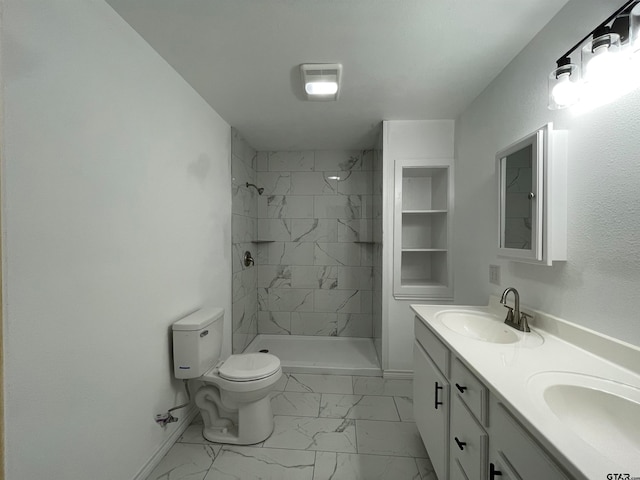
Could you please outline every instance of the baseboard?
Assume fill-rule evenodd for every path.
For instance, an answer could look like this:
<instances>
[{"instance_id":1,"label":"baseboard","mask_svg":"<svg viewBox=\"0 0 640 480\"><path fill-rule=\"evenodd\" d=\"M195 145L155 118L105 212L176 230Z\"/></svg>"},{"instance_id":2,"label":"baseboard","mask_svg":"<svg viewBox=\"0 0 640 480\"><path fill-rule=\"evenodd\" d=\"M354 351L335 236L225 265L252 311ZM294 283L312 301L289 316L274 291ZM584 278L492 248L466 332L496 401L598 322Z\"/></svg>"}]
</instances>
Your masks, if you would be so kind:
<instances>
[{"instance_id":1,"label":"baseboard","mask_svg":"<svg viewBox=\"0 0 640 480\"><path fill-rule=\"evenodd\" d=\"M169 450L176 442L191 423L199 411L197 407L194 405L178 424L177 427L159 448L151 457L140 471L136 475L132 480L145 480L166 454Z\"/></svg>"},{"instance_id":2,"label":"baseboard","mask_svg":"<svg viewBox=\"0 0 640 480\"><path fill-rule=\"evenodd\" d=\"M412 370L384 370L383 375L384 379L401 379L412 380L414 375Z\"/></svg>"}]
</instances>

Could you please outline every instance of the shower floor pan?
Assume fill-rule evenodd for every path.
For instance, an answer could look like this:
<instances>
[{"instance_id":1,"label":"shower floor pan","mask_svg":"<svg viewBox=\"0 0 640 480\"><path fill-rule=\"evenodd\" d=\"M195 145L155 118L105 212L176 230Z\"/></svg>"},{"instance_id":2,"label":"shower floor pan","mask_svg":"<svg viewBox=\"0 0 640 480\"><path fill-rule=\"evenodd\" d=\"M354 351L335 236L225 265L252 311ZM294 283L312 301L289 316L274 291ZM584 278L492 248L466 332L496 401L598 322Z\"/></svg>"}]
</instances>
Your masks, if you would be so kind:
<instances>
[{"instance_id":1,"label":"shower floor pan","mask_svg":"<svg viewBox=\"0 0 640 480\"><path fill-rule=\"evenodd\" d=\"M381 376L382 374L372 338L338 337L310 336L280 335L270 335L260 334L245 348L244 353L258 352L262 350L266 350L280 359L283 371L289 373L338 374L348 375Z\"/></svg>"}]
</instances>

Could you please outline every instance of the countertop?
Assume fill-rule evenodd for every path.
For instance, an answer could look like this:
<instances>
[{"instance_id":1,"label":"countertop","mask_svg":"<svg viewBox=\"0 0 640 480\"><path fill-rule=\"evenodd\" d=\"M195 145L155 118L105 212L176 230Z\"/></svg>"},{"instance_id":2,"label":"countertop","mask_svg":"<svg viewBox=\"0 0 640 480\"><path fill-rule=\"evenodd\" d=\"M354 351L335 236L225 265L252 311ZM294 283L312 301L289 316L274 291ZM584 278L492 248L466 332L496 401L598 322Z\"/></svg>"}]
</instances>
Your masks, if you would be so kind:
<instances>
[{"instance_id":1,"label":"countertop","mask_svg":"<svg viewBox=\"0 0 640 480\"><path fill-rule=\"evenodd\" d=\"M541 405L530 380L533 376L546 372L567 372L606 379L640 389L640 348L600 334L541 312L523 307L523 311L534 315L534 320L530 324L533 332L543 338L542 345L530 346L540 342L523 340L510 344L488 343L463 336L451 330L435 317L436 313L445 310L469 310L490 313L496 316L496 321L502 321L506 311L498 302L498 298L492 296L488 306L422 305L410 305L418 317L489 389L499 400L506 404L517 418L529 431L556 459L572 476L589 480L607 479L610 473L628 473L631 478L640 476L640 450L624 451L614 444L608 450L607 454L589 444L557 418L552 411Z\"/></svg>"}]
</instances>

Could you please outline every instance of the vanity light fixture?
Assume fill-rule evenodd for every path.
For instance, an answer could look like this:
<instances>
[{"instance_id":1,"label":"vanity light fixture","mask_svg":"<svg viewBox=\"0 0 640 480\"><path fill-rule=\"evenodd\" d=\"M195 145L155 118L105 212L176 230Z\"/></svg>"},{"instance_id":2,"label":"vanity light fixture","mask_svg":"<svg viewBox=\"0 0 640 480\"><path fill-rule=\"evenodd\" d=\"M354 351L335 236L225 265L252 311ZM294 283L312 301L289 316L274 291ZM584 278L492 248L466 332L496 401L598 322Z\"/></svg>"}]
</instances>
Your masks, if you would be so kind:
<instances>
[{"instance_id":1,"label":"vanity light fixture","mask_svg":"<svg viewBox=\"0 0 640 480\"><path fill-rule=\"evenodd\" d=\"M308 100L319 100L328 101L337 100L341 81L342 71L342 64L302 64L300 66L303 88Z\"/></svg>"},{"instance_id":2,"label":"vanity light fixture","mask_svg":"<svg viewBox=\"0 0 640 480\"><path fill-rule=\"evenodd\" d=\"M640 85L640 0L629 0L560 57L556 62L557 66L548 77L549 96L548 109L562 109L578 103L595 104L602 104L624 94ZM575 58L581 53L581 64L572 63L571 56Z\"/></svg>"}]
</instances>

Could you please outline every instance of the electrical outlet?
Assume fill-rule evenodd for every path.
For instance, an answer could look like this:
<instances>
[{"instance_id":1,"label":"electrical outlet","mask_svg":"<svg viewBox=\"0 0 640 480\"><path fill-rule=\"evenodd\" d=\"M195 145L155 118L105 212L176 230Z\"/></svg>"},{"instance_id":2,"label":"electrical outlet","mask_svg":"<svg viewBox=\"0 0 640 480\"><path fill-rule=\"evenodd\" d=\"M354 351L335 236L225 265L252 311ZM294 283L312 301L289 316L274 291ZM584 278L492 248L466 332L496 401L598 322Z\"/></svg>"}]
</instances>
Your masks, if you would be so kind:
<instances>
[{"instance_id":1,"label":"electrical outlet","mask_svg":"<svg viewBox=\"0 0 640 480\"><path fill-rule=\"evenodd\" d=\"M490 265L489 268L489 279L490 283L492 283L496 285L500 285L500 266L496 265Z\"/></svg>"}]
</instances>

